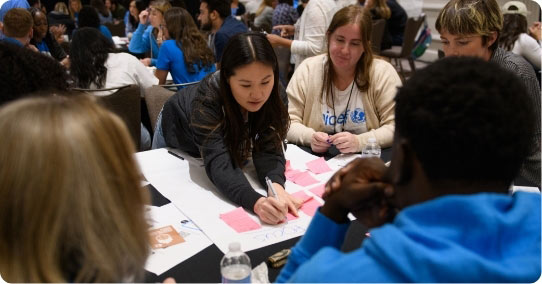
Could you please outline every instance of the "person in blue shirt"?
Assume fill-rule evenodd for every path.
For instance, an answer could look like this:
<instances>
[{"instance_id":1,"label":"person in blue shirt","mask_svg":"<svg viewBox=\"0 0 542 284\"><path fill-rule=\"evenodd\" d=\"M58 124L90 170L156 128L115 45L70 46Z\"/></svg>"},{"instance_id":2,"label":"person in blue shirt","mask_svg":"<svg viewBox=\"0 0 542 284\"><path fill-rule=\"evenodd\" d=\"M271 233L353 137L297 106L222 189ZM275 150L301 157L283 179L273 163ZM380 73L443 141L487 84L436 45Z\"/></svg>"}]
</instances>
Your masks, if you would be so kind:
<instances>
[{"instance_id":1,"label":"person in blue shirt","mask_svg":"<svg viewBox=\"0 0 542 284\"><path fill-rule=\"evenodd\" d=\"M90 6L85 6L79 11L78 18L78 28L89 27L99 29L102 34L112 42L113 42L112 38L112 34L106 26L100 24L100 21L97 10ZM75 29L72 35L76 33Z\"/></svg>"},{"instance_id":2,"label":"person in blue shirt","mask_svg":"<svg viewBox=\"0 0 542 284\"><path fill-rule=\"evenodd\" d=\"M146 9L146 5L144 1L142 0L132 0L129 5L129 7L128 12L127 10L124 17L125 29L125 33L127 37L131 38L132 35L135 31L139 23L139 16L140 12Z\"/></svg>"},{"instance_id":3,"label":"person in blue shirt","mask_svg":"<svg viewBox=\"0 0 542 284\"><path fill-rule=\"evenodd\" d=\"M29 11L33 18L33 36L30 42L30 44L34 45L40 52L45 54L54 58L58 61L65 66L69 66L69 60L66 53L63 49L54 38L49 31L48 21L46 16L40 9L36 8L30 8Z\"/></svg>"},{"instance_id":4,"label":"person in blue shirt","mask_svg":"<svg viewBox=\"0 0 542 284\"><path fill-rule=\"evenodd\" d=\"M156 65L157 70L155 74L158 79L160 84L165 84L166 78L170 71L175 84L179 84L199 81L208 74L216 70L214 63L214 57L211 50L209 49L203 36L199 31L188 11L182 8L174 7L167 11L165 15L166 28L169 39L164 42L161 47Z\"/></svg>"},{"instance_id":5,"label":"person in blue shirt","mask_svg":"<svg viewBox=\"0 0 542 284\"><path fill-rule=\"evenodd\" d=\"M213 50L217 64L221 61L221 57L226 44L231 37L239 33L243 33L248 31L247 27L241 22L235 19L231 14L231 7L229 1L219 0L202 0L200 6L200 13L198 17L202 30L206 31L210 31L208 42L209 47Z\"/></svg>"},{"instance_id":6,"label":"person in blue shirt","mask_svg":"<svg viewBox=\"0 0 542 284\"><path fill-rule=\"evenodd\" d=\"M171 8L171 4L166 0L159 0L151 3L150 8L139 13L139 24L130 41L128 48L131 53L141 54L144 53L150 54L150 57L146 57L140 61L147 66L155 66L157 57L158 57L160 45L161 45L165 36L164 34L163 27L165 26L164 17L165 12Z\"/></svg>"},{"instance_id":7,"label":"person in blue shirt","mask_svg":"<svg viewBox=\"0 0 542 284\"><path fill-rule=\"evenodd\" d=\"M533 108L524 86L517 76L493 63L470 57L454 57L441 60L415 73L398 92L396 99L395 119L396 124L391 164L388 169L379 158L360 158L338 171L328 182L323 197L326 202L316 213L304 236L292 250L286 265L278 277L277 282L533 282L541 276L541 193L517 192L509 195L509 188L530 150L531 134L534 130ZM348 253L341 252L340 248L350 222L347 216L350 212L370 230L370 237L363 240L361 247Z\"/></svg>"}]
</instances>

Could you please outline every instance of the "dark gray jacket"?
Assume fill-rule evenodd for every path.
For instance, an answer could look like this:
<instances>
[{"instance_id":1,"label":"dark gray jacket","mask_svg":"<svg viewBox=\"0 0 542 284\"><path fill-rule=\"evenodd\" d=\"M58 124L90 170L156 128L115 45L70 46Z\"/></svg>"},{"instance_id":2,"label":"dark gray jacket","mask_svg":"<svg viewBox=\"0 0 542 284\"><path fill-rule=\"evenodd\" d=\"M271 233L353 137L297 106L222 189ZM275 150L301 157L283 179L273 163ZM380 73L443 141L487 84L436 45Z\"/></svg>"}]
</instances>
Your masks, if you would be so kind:
<instances>
[{"instance_id":1,"label":"dark gray jacket","mask_svg":"<svg viewBox=\"0 0 542 284\"><path fill-rule=\"evenodd\" d=\"M179 91L167 101L162 112L162 130L167 146L177 148L195 157L202 157L207 175L216 187L230 200L251 212L257 200L262 196L253 189L240 168L234 165L227 147L224 141L225 132L222 126L213 130L201 125L214 125L225 119L222 102L219 95L220 70L207 76L198 84L187 87ZM281 149L277 149L272 142L252 148L252 157L260 183L265 186L265 175L273 181L284 186L285 159ZM254 144L264 141L272 141L276 133L270 128L257 135L257 139ZM279 92L287 108L287 96L282 86Z\"/></svg>"}]
</instances>

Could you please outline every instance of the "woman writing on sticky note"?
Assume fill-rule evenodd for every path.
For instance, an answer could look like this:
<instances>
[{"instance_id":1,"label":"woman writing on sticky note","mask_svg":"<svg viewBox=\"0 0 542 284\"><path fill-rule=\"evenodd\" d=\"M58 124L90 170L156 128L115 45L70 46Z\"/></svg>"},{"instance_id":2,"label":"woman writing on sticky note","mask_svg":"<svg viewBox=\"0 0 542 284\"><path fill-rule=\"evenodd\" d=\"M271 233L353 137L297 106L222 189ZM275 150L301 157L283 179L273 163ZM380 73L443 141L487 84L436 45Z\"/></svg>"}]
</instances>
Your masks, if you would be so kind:
<instances>
[{"instance_id":1,"label":"woman writing on sticky note","mask_svg":"<svg viewBox=\"0 0 542 284\"><path fill-rule=\"evenodd\" d=\"M342 153L359 153L369 138L374 137L383 148L391 146L395 126L394 121L394 98L397 88L401 83L399 76L390 63L373 57L370 42L372 24L370 14L359 6L349 6L340 10L335 14L327 31L327 53L307 59L297 68L287 88L291 125L287 137L288 141L303 146L310 146L314 153L325 153L333 145Z\"/></svg>"},{"instance_id":2,"label":"woman writing on sticky note","mask_svg":"<svg viewBox=\"0 0 542 284\"><path fill-rule=\"evenodd\" d=\"M221 70L209 75L198 84L183 89L167 101L158 120L153 148L164 146L175 147L195 157L202 157L207 175L222 194L231 201L256 214L265 223L276 224L284 220L288 211L295 215L301 203L284 190L285 175L285 160L282 145L289 125L286 95L278 83L278 64L272 47L264 35L255 33L237 34L231 38L226 47L220 64ZM260 183L265 187L265 176L270 178L277 195L266 197L259 194L251 187L242 170L250 157L254 164Z\"/></svg>"}]
</instances>

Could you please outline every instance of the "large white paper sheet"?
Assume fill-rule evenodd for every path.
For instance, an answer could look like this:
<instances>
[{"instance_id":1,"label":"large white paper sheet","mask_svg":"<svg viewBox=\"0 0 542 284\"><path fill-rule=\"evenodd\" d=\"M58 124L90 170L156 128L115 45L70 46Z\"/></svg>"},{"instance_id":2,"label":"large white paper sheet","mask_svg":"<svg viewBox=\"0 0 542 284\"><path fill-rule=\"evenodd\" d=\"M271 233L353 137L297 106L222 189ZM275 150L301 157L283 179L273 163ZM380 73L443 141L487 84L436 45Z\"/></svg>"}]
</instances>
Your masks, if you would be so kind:
<instances>
[{"instance_id":1,"label":"large white paper sheet","mask_svg":"<svg viewBox=\"0 0 542 284\"><path fill-rule=\"evenodd\" d=\"M212 244L211 240L188 218L176 208L174 204L170 203L161 207L147 206L147 214L148 222L152 228L159 228L171 225L184 238L185 242L165 248L153 249L150 254L145 265L145 269L158 275L163 273L180 263L191 257L206 248Z\"/></svg>"},{"instance_id":2,"label":"large white paper sheet","mask_svg":"<svg viewBox=\"0 0 542 284\"><path fill-rule=\"evenodd\" d=\"M254 220L262 225L261 229L240 233L235 231L219 218L219 215L230 211L238 207L222 196L208 178L200 161L194 160L185 156L186 160L181 160L167 153L165 149L138 153L138 160L141 164L141 168L148 181L163 195L168 199L197 225L217 246L220 250L226 253L230 242L239 241L245 251L256 249L299 236L304 234L312 217L299 212L300 218L274 226L261 223L257 216L251 215ZM307 169L305 163L319 158L302 150L294 145L288 145L286 152L286 158L291 161L291 165L294 169L303 170ZM254 188L262 194L266 195L262 185L257 181L254 165L250 165L245 168L245 175ZM323 203L321 199L308 190L316 185L302 187L287 180L285 187L287 192L293 193L303 189L307 195L312 196ZM313 176L323 184L333 175L333 171ZM149 164L157 164L158 169ZM192 160L189 164L187 160Z\"/></svg>"}]
</instances>

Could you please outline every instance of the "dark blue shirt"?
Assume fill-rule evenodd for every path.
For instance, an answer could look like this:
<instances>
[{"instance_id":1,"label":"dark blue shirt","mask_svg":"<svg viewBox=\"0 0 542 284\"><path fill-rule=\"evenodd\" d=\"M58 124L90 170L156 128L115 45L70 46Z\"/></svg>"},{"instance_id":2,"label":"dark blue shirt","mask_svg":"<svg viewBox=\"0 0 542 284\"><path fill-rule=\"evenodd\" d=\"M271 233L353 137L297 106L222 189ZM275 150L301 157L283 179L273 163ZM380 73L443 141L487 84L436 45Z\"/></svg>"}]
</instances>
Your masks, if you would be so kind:
<instances>
[{"instance_id":1,"label":"dark blue shirt","mask_svg":"<svg viewBox=\"0 0 542 284\"><path fill-rule=\"evenodd\" d=\"M220 62L224 48L225 48L226 44L231 37L239 33L243 33L248 31L247 27L241 22L237 20L232 16L229 16L225 18L223 23L221 27L214 36L214 50L217 63Z\"/></svg>"},{"instance_id":2,"label":"dark blue shirt","mask_svg":"<svg viewBox=\"0 0 542 284\"><path fill-rule=\"evenodd\" d=\"M2 41L17 45L18 46L23 47L23 44L19 41L14 38L8 37L4 37L2 40Z\"/></svg>"}]
</instances>

